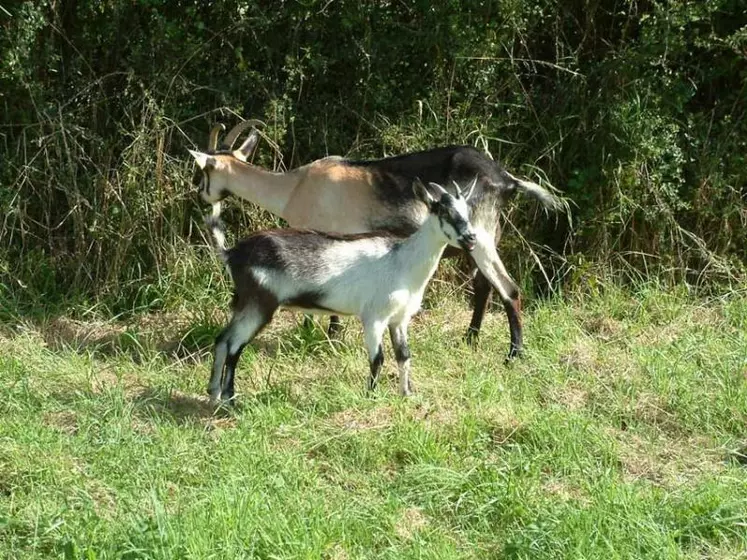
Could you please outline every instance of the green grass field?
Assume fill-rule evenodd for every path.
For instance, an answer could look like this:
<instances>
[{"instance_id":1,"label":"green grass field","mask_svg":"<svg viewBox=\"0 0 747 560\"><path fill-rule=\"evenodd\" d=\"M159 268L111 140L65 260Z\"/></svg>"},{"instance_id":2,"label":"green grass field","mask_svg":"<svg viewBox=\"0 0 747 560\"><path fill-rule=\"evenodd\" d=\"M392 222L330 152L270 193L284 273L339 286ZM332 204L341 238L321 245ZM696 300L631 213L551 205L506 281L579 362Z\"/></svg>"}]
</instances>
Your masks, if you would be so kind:
<instances>
[{"instance_id":1,"label":"green grass field","mask_svg":"<svg viewBox=\"0 0 747 560\"><path fill-rule=\"evenodd\" d=\"M58 316L14 319L0 333L0 558L531 558L747 558L747 469L739 455L747 442L747 292L707 301L649 288L632 293L611 289L596 297L559 298L525 310L526 357L508 366L502 364L509 337L502 312L492 312L486 321L480 348L474 352L460 341L470 313L463 300L435 296L410 327L416 397L404 399L397 395L396 368L388 342L383 380L373 397L363 392L368 368L357 322L347 320L343 345L330 345L319 329L302 329L299 317L284 312L242 357L237 376L239 404L234 412L213 414L206 399L210 344L224 317L218 307L137 316L124 322L98 319L83 321Z\"/></svg>"}]
</instances>

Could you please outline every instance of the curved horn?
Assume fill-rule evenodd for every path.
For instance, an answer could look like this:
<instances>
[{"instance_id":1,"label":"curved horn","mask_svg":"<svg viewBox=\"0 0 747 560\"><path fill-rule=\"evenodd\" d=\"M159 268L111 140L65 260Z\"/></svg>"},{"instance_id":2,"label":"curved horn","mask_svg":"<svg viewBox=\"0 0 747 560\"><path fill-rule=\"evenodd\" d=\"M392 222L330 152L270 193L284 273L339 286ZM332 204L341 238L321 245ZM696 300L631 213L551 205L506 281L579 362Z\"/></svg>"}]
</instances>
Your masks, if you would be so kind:
<instances>
[{"instance_id":1,"label":"curved horn","mask_svg":"<svg viewBox=\"0 0 747 560\"><path fill-rule=\"evenodd\" d=\"M225 125L221 123L217 123L212 127L209 135L208 150L213 151L217 149L219 135L225 130Z\"/></svg>"},{"instance_id":2,"label":"curved horn","mask_svg":"<svg viewBox=\"0 0 747 560\"><path fill-rule=\"evenodd\" d=\"M256 119L251 119L246 121L241 122L232 128L225 137L221 145L222 150L223 149L231 150L239 135L248 128L260 124L265 124Z\"/></svg>"}]
</instances>

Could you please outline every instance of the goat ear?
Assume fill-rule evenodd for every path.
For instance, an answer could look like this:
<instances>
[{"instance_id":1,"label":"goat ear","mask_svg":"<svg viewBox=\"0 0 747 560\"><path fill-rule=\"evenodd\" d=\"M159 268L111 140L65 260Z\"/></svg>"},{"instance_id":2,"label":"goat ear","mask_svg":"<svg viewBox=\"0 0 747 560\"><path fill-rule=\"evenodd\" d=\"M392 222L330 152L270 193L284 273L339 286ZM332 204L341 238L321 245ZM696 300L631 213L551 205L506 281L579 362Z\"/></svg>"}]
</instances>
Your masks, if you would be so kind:
<instances>
[{"instance_id":1,"label":"goat ear","mask_svg":"<svg viewBox=\"0 0 747 560\"><path fill-rule=\"evenodd\" d=\"M190 154L194 157L199 167L204 170L207 171L213 168L215 164L215 159L207 154L197 151L189 150Z\"/></svg>"},{"instance_id":2,"label":"goat ear","mask_svg":"<svg viewBox=\"0 0 747 560\"><path fill-rule=\"evenodd\" d=\"M416 197L426 204L429 208L435 202L434 198L419 178L416 177L413 182L412 187Z\"/></svg>"},{"instance_id":3,"label":"goat ear","mask_svg":"<svg viewBox=\"0 0 747 560\"><path fill-rule=\"evenodd\" d=\"M260 121L253 120L242 121L232 128L225 136L221 145L221 149L226 150L233 150L233 146L240 135L247 129Z\"/></svg>"},{"instance_id":4,"label":"goat ear","mask_svg":"<svg viewBox=\"0 0 747 560\"><path fill-rule=\"evenodd\" d=\"M437 183L433 182L429 182L429 187L430 187L439 194L439 201L444 195L448 195L448 193L442 186Z\"/></svg>"},{"instance_id":5,"label":"goat ear","mask_svg":"<svg viewBox=\"0 0 747 560\"><path fill-rule=\"evenodd\" d=\"M240 160L246 162L252 154L256 147L258 143L259 137L259 132L254 128L251 133L241 145L238 149L233 152L235 157Z\"/></svg>"},{"instance_id":6,"label":"goat ear","mask_svg":"<svg viewBox=\"0 0 747 560\"><path fill-rule=\"evenodd\" d=\"M478 180L478 176L476 175L469 187L466 195L465 196L465 200L469 200L472 195L473 194Z\"/></svg>"}]
</instances>

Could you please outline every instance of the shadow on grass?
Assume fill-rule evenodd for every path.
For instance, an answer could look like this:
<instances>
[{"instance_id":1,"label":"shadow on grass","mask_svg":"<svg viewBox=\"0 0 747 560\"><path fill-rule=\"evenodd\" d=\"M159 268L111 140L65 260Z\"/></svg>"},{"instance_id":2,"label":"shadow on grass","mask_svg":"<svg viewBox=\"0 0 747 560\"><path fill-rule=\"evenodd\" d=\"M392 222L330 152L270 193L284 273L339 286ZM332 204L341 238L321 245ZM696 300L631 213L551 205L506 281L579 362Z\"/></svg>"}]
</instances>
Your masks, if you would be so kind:
<instances>
[{"instance_id":1,"label":"shadow on grass","mask_svg":"<svg viewBox=\"0 0 747 560\"><path fill-rule=\"evenodd\" d=\"M216 410L209 402L207 396L192 395L173 390L167 390L151 388L145 388L131 398L136 413L149 419L156 417L160 419L167 418L180 425L202 419L207 419L222 413L222 409Z\"/></svg>"},{"instance_id":2,"label":"shadow on grass","mask_svg":"<svg viewBox=\"0 0 747 560\"><path fill-rule=\"evenodd\" d=\"M258 406L274 406L280 403L292 403L296 400L289 384L274 384L261 391L250 394L239 394L235 400L230 403L219 406L211 405L207 396L183 393L175 390L169 390L150 388L145 388L131 398L135 413L144 420L152 421L154 419L162 420L166 419L178 425L192 424L196 422L205 423L211 421L232 420Z\"/></svg>"},{"instance_id":3,"label":"shadow on grass","mask_svg":"<svg viewBox=\"0 0 747 560\"><path fill-rule=\"evenodd\" d=\"M34 325L51 351L71 350L105 357L125 355L138 365L160 355L168 359L198 363L209 358L212 353L215 339L220 333L224 325L213 317L187 318L177 315L162 314L156 317L147 317L139 323L121 323L113 321L81 321L61 316L46 320L37 321ZM319 322L291 320L279 314L270 326L251 343L255 351L271 356L277 356L280 351L287 351L296 354L316 356L335 351L344 345L343 339L330 340Z\"/></svg>"}]
</instances>

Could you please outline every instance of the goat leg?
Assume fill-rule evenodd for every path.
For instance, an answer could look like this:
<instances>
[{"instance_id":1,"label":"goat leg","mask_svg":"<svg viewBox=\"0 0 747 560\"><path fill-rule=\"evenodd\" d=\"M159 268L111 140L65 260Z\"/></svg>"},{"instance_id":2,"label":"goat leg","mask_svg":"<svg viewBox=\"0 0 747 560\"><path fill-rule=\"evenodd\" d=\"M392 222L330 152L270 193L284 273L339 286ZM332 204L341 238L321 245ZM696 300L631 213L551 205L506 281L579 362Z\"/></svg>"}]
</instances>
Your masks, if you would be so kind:
<instances>
[{"instance_id":1,"label":"goat leg","mask_svg":"<svg viewBox=\"0 0 747 560\"><path fill-rule=\"evenodd\" d=\"M492 287L485 275L481 273L478 268L474 277L473 283L474 299L473 297L474 307L471 321L465 336L465 342L471 346L475 347L479 340L479 335L484 316L489 306Z\"/></svg>"}]
</instances>

